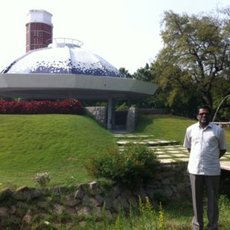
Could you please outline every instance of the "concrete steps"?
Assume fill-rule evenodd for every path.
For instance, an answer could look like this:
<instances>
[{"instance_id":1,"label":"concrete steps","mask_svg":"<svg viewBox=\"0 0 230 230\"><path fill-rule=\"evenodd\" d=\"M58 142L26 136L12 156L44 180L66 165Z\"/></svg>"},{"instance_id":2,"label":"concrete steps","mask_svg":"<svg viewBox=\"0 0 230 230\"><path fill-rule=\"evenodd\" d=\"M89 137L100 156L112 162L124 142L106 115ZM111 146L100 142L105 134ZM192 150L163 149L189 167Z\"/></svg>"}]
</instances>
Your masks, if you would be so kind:
<instances>
[{"instance_id":1,"label":"concrete steps","mask_svg":"<svg viewBox=\"0 0 230 230\"><path fill-rule=\"evenodd\" d=\"M116 133L115 132L114 136L117 140L117 145L119 146L119 150L122 152L124 150L125 146L132 143L134 144L138 144L145 145L156 153L157 157L161 163L171 163L188 162L188 151L181 145L180 145L178 141L174 140L165 140L155 139L153 135L140 135ZM226 170L230 170L230 153L226 153L221 159L221 167Z\"/></svg>"},{"instance_id":2,"label":"concrete steps","mask_svg":"<svg viewBox=\"0 0 230 230\"><path fill-rule=\"evenodd\" d=\"M149 146L160 146L171 145L175 145L179 143L177 141L173 141L159 140L153 139L155 140L139 140L141 141L135 140L118 140L117 142L118 146L122 146L133 143L134 144L139 144Z\"/></svg>"},{"instance_id":3,"label":"concrete steps","mask_svg":"<svg viewBox=\"0 0 230 230\"><path fill-rule=\"evenodd\" d=\"M157 157L161 163L171 163L188 161L188 155L187 150L182 147L177 140L165 140L155 139L153 135L143 135L123 134L114 134L115 138L117 138L117 142L116 142L119 147L119 150L122 152L127 144L136 144L145 145L156 153Z\"/></svg>"}]
</instances>

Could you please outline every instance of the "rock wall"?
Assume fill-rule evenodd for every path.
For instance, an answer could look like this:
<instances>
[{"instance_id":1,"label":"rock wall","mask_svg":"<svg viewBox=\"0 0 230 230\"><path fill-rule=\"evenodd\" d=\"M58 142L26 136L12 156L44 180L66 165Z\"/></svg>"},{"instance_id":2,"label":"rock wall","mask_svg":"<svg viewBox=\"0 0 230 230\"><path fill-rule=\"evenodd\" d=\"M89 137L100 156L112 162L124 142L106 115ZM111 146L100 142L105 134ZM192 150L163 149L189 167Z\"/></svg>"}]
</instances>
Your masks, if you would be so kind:
<instances>
[{"instance_id":1,"label":"rock wall","mask_svg":"<svg viewBox=\"0 0 230 230\"><path fill-rule=\"evenodd\" d=\"M88 115L92 117L101 125L104 127L108 126L107 125L107 108L103 106L92 106L90 107L85 107L85 109ZM131 131L135 130L136 123L137 119L137 110L135 107L131 106L128 110L127 113L127 117L123 118L126 120L125 129L126 130L131 132ZM115 127L113 128L117 128L118 126L118 124L114 124Z\"/></svg>"},{"instance_id":2,"label":"rock wall","mask_svg":"<svg viewBox=\"0 0 230 230\"><path fill-rule=\"evenodd\" d=\"M55 216L53 225L58 228L60 224L73 225L76 220L80 224L88 218L93 218L98 221L102 221L103 215L110 219L116 217L120 211L129 212L130 207L137 208L140 201L145 202L147 198L155 206L159 201L163 202L182 198L190 194L189 182L185 164L164 164L159 166L156 179L144 187L133 190L125 188L114 182L106 183L93 182L79 185L75 187L64 187L45 189L38 189L26 187L22 187L14 191L6 189L0 193L0 229L21 229L21 225L27 230L37 220L44 224L47 219L51 219Z\"/></svg>"},{"instance_id":3,"label":"rock wall","mask_svg":"<svg viewBox=\"0 0 230 230\"><path fill-rule=\"evenodd\" d=\"M106 127L107 119L106 121L107 117L106 111L107 113L107 108L104 106L92 106L88 107L85 107L85 109L87 113L88 115L89 113L89 116L93 117L98 123L104 127Z\"/></svg>"}]
</instances>

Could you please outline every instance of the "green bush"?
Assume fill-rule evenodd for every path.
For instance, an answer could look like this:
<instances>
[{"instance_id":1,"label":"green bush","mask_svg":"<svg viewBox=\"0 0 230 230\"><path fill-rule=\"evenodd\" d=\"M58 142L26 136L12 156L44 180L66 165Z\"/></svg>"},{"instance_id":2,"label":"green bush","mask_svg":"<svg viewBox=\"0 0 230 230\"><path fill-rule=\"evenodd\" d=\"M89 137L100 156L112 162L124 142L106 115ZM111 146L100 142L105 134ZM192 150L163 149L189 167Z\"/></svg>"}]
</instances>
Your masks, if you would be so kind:
<instances>
[{"instance_id":1,"label":"green bush","mask_svg":"<svg viewBox=\"0 0 230 230\"><path fill-rule=\"evenodd\" d=\"M101 157L91 159L87 165L87 169L89 173L97 178L106 178L112 180L128 187L135 187L140 186L146 184L150 180L154 178L156 170L156 166L157 166L159 162L154 152L145 146L139 145L129 145L123 150L125 151L120 152L117 150L111 150L105 155Z\"/></svg>"}]
</instances>

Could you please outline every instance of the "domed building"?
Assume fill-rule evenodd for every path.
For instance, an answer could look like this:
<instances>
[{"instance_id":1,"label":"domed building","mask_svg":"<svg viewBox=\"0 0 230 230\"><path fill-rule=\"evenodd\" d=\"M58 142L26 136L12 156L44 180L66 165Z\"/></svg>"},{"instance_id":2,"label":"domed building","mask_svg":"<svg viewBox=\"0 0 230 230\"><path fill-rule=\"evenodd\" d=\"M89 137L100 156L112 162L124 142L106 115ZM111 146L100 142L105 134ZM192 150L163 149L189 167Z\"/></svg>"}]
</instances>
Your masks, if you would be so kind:
<instances>
[{"instance_id":1,"label":"domed building","mask_svg":"<svg viewBox=\"0 0 230 230\"><path fill-rule=\"evenodd\" d=\"M97 76L120 77L119 71L113 66L101 57L86 50L81 47L83 43L77 40L64 38L57 38L46 48L42 48L31 51L16 60L2 71L2 73L32 74L73 74L93 76Z\"/></svg>"},{"instance_id":2,"label":"domed building","mask_svg":"<svg viewBox=\"0 0 230 230\"><path fill-rule=\"evenodd\" d=\"M5 97L29 99L55 99L70 98L98 100L108 100L107 117L107 128L112 129L113 111L114 103L115 99L122 99L126 100L134 98L140 98L144 96L153 95L157 89L156 85L138 80L122 77L117 69L100 56L82 48L82 42L77 40L64 38L53 39L52 30L53 26L51 20L52 15L48 12L43 10L31 10L28 14L28 21L26 25L26 54L18 58L11 63L1 72L0 79L0 96Z\"/></svg>"}]
</instances>

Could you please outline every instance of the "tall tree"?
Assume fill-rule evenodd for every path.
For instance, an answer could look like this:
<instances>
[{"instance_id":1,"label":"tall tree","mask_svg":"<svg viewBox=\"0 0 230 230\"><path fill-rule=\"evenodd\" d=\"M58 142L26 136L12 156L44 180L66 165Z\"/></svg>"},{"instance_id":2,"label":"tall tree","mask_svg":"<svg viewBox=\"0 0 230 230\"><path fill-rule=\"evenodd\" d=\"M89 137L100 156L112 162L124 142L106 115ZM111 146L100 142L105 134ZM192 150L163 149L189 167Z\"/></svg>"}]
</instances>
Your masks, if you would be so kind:
<instances>
[{"instance_id":1,"label":"tall tree","mask_svg":"<svg viewBox=\"0 0 230 230\"><path fill-rule=\"evenodd\" d=\"M229 93L230 85L229 77L230 69L230 16L229 12L226 8L225 11L220 12L210 15L205 15L201 14L197 15L190 15L184 14L180 15L170 11L165 12L163 20L163 29L161 33L164 45L163 49L160 52L155 63L153 64L152 69L158 66L159 73L157 74L153 72L154 78L160 86L171 90L169 99L172 104L174 100L182 97L187 97L187 101L192 98L201 99L203 103L205 103L212 107L213 107L214 91L221 87L218 82L221 82L226 87L226 91L222 91L220 96L224 96Z\"/></svg>"}]
</instances>

